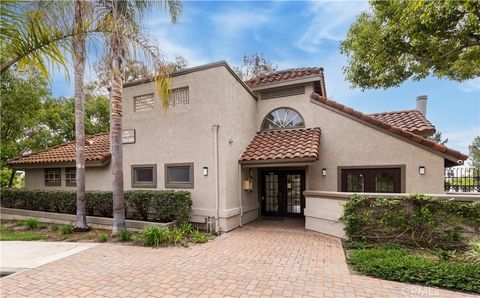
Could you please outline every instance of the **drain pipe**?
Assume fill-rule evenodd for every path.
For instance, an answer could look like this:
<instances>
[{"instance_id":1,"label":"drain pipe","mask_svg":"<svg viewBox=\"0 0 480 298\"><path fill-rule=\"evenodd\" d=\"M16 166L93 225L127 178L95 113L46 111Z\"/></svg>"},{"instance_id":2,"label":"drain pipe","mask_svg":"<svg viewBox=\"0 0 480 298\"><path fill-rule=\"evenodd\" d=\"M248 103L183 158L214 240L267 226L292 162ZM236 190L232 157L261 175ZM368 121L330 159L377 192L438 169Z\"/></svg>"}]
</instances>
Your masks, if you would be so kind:
<instances>
[{"instance_id":1,"label":"drain pipe","mask_svg":"<svg viewBox=\"0 0 480 298\"><path fill-rule=\"evenodd\" d=\"M239 217L239 226L242 227L242 218L243 214L242 199L242 171L241 164L239 164L238 167L238 177L239 181L238 194L238 201L240 214Z\"/></svg>"},{"instance_id":2,"label":"drain pipe","mask_svg":"<svg viewBox=\"0 0 480 298\"><path fill-rule=\"evenodd\" d=\"M219 125L214 125L212 126L214 133L214 152L215 174L215 199L216 203L215 208L215 234L219 236L219 198L219 166L218 145L218 133Z\"/></svg>"}]
</instances>

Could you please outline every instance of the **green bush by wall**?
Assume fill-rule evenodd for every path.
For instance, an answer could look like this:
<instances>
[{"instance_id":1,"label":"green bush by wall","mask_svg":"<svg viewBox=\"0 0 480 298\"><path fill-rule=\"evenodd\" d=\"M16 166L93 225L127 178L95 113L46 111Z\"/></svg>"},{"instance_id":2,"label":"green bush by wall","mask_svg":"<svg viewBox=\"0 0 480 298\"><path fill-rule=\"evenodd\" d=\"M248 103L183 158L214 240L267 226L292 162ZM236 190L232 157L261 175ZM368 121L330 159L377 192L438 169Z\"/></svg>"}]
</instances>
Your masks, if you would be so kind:
<instances>
[{"instance_id":1,"label":"green bush by wall","mask_svg":"<svg viewBox=\"0 0 480 298\"><path fill-rule=\"evenodd\" d=\"M413 255L405 249L392 249L373 248L369 249L362 249L351 252L348 261L357 271L366 275L377 277L384 279L403 282L420 283L430 286L436 286L480 293L480 265L472 263L461 263L432 260Z\"/></svg>"},{"instance_id":2,"label":"green bush by wall","mask_svg":"<svg viewBox=\"0 0 480 298\"><path fill-rule=\"evenodd\" d=\"M399 243L409 246L448 249L460 249L466 247L468 242L466 236L477 234L480 230L480 201L472 202L461 202L450 200L440 200L436 198L418 194L414 194L404 198L370 198L357 195L351 198L344 207L344 215L342 219L345 224L346 235L352 240L372 243L389 242Z\"/></svg>"},{"instance_id":3,"label":"green bush by wall","mask_svg":"<svg viewBox=\"0 0 480 298\"><path fill-rule=\"evenodd\" d=\"M167 190L151 191L136 190L134 191L126 191L124 196L126 203L126 218L134 220L145 220L159 222L168 222L176 220L180 222L189 222L192 203L190 193L185 191L171 191ZM76 214L76 193L72 191L27 190L19 189L1 189L0 207L72 214ZM93 216L112 217L113 213L112 192L100 191L86 191L86 209L87 215Z\"/></svg>"}]
</instances>

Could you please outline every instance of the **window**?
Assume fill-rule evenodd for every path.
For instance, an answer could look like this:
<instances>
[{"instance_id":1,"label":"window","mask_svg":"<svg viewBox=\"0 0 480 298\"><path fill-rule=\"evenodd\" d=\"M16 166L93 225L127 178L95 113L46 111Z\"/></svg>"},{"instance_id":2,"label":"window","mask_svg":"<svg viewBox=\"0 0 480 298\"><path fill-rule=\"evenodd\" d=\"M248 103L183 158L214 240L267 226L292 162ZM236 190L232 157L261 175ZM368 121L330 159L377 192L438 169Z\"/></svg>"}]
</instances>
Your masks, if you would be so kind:
<instances>
[{"instance_id":1,"label":"window","mask_svg":"<svg viewBox=\"0 0 480 298\"><path fill-rule=\"evenodd\" d=\"M50 168L44 170L44 176L45 186L61 186L61 172L60 168Z\"/></svg>"},{"instance_id":2,"label":"window","mask_svg":"<svg viewBox=\"0 0 480 298\"><path fill-rule=\"evenodd\" d=\"M341 169L341 188L343 192L354 192L358 193L362 192L377 193L401 193L401 168L380 168L360 169L356 168L354 169Z\"/></svg>"},{"instance_id":3,"label":"window","mask_svg":"<svg viewBox=\"0 0 480 298\"><path fill-rule=\"evenodd\" d=\"M299 113L292 109L284 107L275 110L268 114L264 119L262 125L262 130L279 129L283 129L304 127L304 121L302 117Z\"/></svg>"},{"instance_id":4,"label":"window","mask_svg":"<svg viewBox=\"0 0 480 298\"><path fill-rule=\"evenodd\" d=\"M151 164L149 165L131 165L132 172L131 170L132 180L132 188L157 188L157 168L155 164Z\"/></svg>"},{"instance_id":5,"label":"window","mask_svg":"<svg viewBox=\"0 0 480 298\"><path fill-rule=\"evenodd\" d=\"M188 105L189 103L189 87L187 86L188 87L183 87L179 88L171 89L169 93L169 103L171 107L177 106Z\"/></svg>"},{"instance_id":6,"label":"window","mask_svg":"<svg viewBox=\"0 0 480 298\"><path fill-rule=\"evenodd\" d=\"M152 92L151 94L147 94L134 97L134 111L137 112L143 111L150 110L154 108L154 95Z\"/></svg>"},{"instance_id":7,"label":"window","mask_svg":"<svg viewBox=\"0 0 480 298\"><path fill-rule=\"evenodd\" d=\"M76 186L76 168L66 168L65 171L65 178L66 186Z\"/></svg>"},{"instance_id":8,"label":"window","mask_svg":"<svg viewBox=\"0 0 480 298\"><path fill-rule=\"evenodd\" d=\"M194 188L194 171L193 173L194 168L193 163L182 163L178 164L165 164L165 188Z\"/></svg>"}]
</instances>

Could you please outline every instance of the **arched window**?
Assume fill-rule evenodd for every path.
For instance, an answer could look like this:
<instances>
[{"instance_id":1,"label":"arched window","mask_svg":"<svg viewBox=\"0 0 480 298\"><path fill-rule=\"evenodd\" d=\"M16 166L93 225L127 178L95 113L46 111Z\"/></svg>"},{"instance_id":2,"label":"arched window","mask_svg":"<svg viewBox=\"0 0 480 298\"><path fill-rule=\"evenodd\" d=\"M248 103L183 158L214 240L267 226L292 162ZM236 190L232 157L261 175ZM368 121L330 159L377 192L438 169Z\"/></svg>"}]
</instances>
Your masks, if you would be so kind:
<instances>
[{"instance_id":1,"label":"arched window","mask_svg":"<svg viewBox=\"0 0 480 298\"><path fill-rule=\"evenodd\" d=\"M264 119L262 125L262 130L279 129L283 129L304 127L304 122L303 118L299 113L292 109L286 107L282 107L274 110L267 115Z\"/></svg>"}]
</instances>

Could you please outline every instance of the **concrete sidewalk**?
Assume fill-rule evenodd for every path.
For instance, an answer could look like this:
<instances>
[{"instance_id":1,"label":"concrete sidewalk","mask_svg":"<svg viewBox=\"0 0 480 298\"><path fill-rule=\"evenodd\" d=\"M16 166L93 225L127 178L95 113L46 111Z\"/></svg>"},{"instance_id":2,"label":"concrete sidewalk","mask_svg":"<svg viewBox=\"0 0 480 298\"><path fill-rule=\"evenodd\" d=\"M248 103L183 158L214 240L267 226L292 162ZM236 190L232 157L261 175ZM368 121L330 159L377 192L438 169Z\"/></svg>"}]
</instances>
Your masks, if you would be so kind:
<instances>
[{"instance_id":1,"label":"concrete sidewalk","mask_svg":"<svg viewBox=\"0 0 480 298\"><path fill-rule=\"evenodd\" d=\"M37 267L66 257L80 252L98 245L95 243L81 243L59 242L18 241L0 241L0 273L3 274L16 272L23 269L28 269Z\"/></svg>"}]
</instances>

